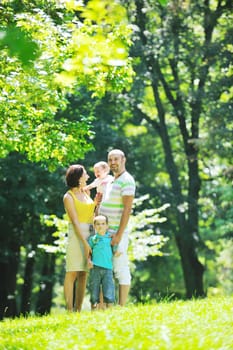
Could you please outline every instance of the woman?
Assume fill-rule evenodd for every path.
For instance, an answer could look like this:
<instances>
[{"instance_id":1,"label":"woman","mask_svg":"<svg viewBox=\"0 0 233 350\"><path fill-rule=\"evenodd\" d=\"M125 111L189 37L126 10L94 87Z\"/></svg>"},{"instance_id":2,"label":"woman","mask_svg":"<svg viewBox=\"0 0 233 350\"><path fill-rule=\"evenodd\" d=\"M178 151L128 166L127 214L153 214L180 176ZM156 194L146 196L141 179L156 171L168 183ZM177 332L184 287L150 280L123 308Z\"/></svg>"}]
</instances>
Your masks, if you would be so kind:
<instances>
[{"instance_id":1,"label":"woman","mask_svg":"<svg viewBox=\"0 0 233 350\"><path fill-rule=\"evenodd\" d=\"M75 305L74 307L75 311L81 311L83 301L85 293L87 276L87 259L91 252L91 248L87 242L87 238L89 237L93 221L95 207L97 204L97 200L93 201L87 193L82 188L86 186L86 182L89 177L85 169L82 165L76 164L71 166L67 169L66 176L66 182L69 189L65 194L63 198L64 207L68 217L69 223L68 240L66 256L66 273L64 283L64 291L67 309L71 312L73 309L74 293L74 284L77 280L75 300Z\"/></svg>"}]
</instances>

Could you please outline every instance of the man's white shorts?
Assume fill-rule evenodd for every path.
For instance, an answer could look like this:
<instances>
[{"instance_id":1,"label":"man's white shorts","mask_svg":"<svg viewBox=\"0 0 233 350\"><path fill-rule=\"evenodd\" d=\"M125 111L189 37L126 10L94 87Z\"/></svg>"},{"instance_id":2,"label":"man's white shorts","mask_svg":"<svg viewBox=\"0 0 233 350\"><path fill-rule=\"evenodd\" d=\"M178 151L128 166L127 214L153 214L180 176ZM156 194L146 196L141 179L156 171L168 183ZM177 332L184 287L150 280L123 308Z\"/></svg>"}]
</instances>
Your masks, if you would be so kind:
<instances>
[{"instance_id":1,"label":"man's white shorts","mask_svg":"<svg viewBox=\"0 0 233 350\"><path fill-rule=\"evenodd\" d=\"M113 256L113 268L116 280L117 278L118 280L120 285L130 285L131 281L131 276L129 266L129 262L127 253L128 247L128 234L124 233L120 242L117 251L121 253L120 254L119 256Z\"/></svg>"}]
</instances>

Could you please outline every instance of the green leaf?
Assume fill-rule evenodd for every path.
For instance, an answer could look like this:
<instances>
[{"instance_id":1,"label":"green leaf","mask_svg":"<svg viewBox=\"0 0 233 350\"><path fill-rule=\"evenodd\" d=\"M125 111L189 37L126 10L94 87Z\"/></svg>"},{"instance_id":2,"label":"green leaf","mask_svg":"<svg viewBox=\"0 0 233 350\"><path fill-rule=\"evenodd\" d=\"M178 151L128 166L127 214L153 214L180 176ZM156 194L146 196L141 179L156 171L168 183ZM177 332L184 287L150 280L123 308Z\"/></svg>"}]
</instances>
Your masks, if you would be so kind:
<instances>
[{"instance_id":1,"label":"green leaf","mask_svg":"<svg viewBox=\"0 0 233 350\"><path fill-rule=\"evenodd\" d=\"M0 29L0 49L7 47L11 57L17 56L19 58L23 65L29 65L33 61L39 56L39 48L37 44L33 41L30 38L27 34L19 28L12 25L8 27Z\"/></svg>"},{"instance_id":2,"label":"green leaf","mask_svg":"<svg viewBox=\"0 0 233 350\"><path fill-rule=\"evenodd\" d=\"M160 5L164 6L167 5L168 0L159 0L157 1L161 4Z\"/></svg>"}]
</instances>

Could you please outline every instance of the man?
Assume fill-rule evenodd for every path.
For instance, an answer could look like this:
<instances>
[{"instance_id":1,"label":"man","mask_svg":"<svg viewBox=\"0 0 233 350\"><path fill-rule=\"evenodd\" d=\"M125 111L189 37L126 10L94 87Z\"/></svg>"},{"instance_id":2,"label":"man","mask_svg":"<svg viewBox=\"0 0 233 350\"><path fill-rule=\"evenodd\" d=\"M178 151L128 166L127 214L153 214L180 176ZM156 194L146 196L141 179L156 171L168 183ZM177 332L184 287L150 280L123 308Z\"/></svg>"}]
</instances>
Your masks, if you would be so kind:
<instances>
[{"instance_id":1,"label":"man","mask_svg":"<svg viewBox=\"0 0 233 350\"><path fill-rule=\"evenodd\" d=\"M127 252L128 246L128 229L127 227L132 208L132 205L135 193L135 182L133 178L125 169L126 158L123 152L118 149L112 149L108 155L108 163L114 177L113 181L107 185L105 197L100 205L99 213L108 217L109 225L109 232L113 234L111 245L118 245L119 254L114 255L113 260L114 273L119 282L119 304L123 307L126 303L130 287L131 277L129 268L129 264Z\"/></svg>"}]
</instances>

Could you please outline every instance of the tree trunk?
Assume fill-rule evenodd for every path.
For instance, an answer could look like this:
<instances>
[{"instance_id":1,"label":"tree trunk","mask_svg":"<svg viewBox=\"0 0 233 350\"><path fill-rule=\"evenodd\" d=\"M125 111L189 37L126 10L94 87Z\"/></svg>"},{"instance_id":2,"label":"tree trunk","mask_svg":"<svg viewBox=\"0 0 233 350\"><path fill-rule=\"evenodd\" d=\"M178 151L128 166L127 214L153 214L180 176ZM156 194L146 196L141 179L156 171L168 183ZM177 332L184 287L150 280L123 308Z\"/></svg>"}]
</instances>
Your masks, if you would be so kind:
<instances>
[{"instance_id":1,"label":"tree trunk","mask_svg":"<svg viewBox=\"0 0 233 350\"><path fill-rule=\"evenodd\" d=\"M196 243L193 238L192 234L191 229L188 224L183 219L179 219L180 224L183 221L183 227L179 224L179 231L175 233L175 237L181 259L182 268L183 272L186 289L186 297L188 298L197 297L201 297L205 296L203 285L203 277L204 269L203 265L199 262L198 257L196 253ZM183 214L177 213L178 216Z\"/></svg>"},{"instance_id":2,"label":"tree trunk","mask_svg":"<svg viewBox=\"0 0 233 350\"><path fill-rule=\"evenodd\" d=\"M7 258L7 261L0 263L0 274L1 278L0 289L1 294L0 296L1 300L0 311L0 318L9 317L13 317L18 316L16 301L16 285L17 275L19 263L19 255L20 247L14 243L9 250L10 253Z\"/></svg>"},{"instance_id":3,"label":"tree trunk","mask_svg":"<svg viewBox=\"0 0 233 350\"><path fill-rule=\"evenodd\" d=\"M52 304L52 296L54 283L55 277L54 279L55 265L55 254L49 254L47 252L45 258L44 256L42 274L40 284L40 291L38 297L36 309L36 313L40 314L41 315L47 314L50 312Z\"/></svg>"},{"instance_id":4,"label":"tree trunk","mask_svg":"<svg viewBox=\"0 0 233 350\"><path fill-rule=\"evenodd\" d=\"M166 140L165 134L161 133L166 158L167 170L170 176L174 197L174 201L173 205L176 213L177 218L178 230L175 234L176 242L179 250L186 289L186 294L187 298L205 296L203 285L203 278L204 268L198 259L197 251L198 239L198 201L199 185L198 172L193 172L190 176L188 195L188 215L181 212L180 205L182 205L184 201L181 191L178 175L172 155L170 147L170 143ZM187 218L184 216L187 215Z\"/></svg>"},{"instance_id":5,"label":"tree trunk","mask_svg":"<svg viewBox=\"0 0 233 350\"><path fill-rule=\"evenodd\" d=\"M175 237L180 254L186 289L186 295L188 298L204 296L203 281L203 275L204 269L198 258L196 251L198 232L198 199L200 184L198 173L197 158L196 149L189 147L189 176L188 199L188 217L186 218L184 213L180 212L180 206L185 202L182 191L178 173L174 158L165 120L165 116L163 106L160 99L157 82L153 81L153 89L158 111L159 123L158 131L162 142L165 156L165 163L171 180L173 196L173 203L174 209L177 214L178 231L175 233Z\"/></svg>"},{"instance_id":6,"label":"tree trunk","mask_svg":"<svg viewBox=\"0 0 233 350\"><path fill-rule=\"evenodd\" d=\"M7 305L7 287L6 289L7 283L7 263L3 262L1 262L0 265L0 320L2 320L4 316Z\"/></svg>"},{"instance_id":7,"label":"tree trunk","mask_svg":"<svg viewBox=\"0 0 233 350\"><path fill-rule=\"evenodd\" d=\"M25 315L30 312L31 306L31 295L33 280L33 271L35 263L35 258L33 257L27 257L24 275L24 283L22 291L21 300L21 312L24 316Z\"/></svg>"}]
</instances>

